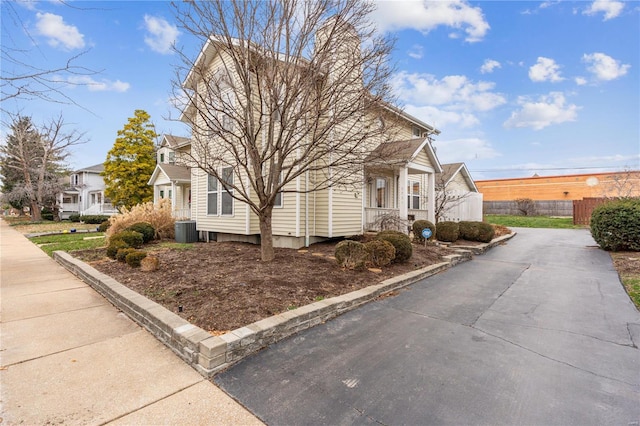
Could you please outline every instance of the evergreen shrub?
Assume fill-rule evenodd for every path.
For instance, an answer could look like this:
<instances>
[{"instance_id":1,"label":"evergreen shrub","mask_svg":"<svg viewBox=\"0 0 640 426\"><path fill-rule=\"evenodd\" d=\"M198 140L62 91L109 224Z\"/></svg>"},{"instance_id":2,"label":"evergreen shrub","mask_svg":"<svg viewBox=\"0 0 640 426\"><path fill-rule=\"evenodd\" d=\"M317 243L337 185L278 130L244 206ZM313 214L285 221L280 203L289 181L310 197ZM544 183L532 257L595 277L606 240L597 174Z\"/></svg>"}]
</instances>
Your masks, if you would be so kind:
<instances>
[{"instance_id":1,"label":"evergreen shrub","mask_svg":"<svg viewBox=\"0 0 640 426\"><path fill-rule=\"evenodd\" d=\"M436 227L436 236L439 241L448 242L455 242L459 237L459 224L456 222L448 221L444 221L438 223Z\"/></svg>"},{"instance_id":2,"label":"evergreen shrub","mask_svg":"<svg viewBox=\"0 0 640 426\"><path fill-rule=\"evenodd\" d=\"M337 244L334 251L334 255L338 264L342 267L348 269L358 269L364 267L368 259L368 253L365 247L365 245L359 242L350 240L343 240Z\"/></svg>"},{"instance_id":3,"label":"evergreen shrub","mask_svg":"<svg viewBox=\"0 0 640 426\"><path fill-rule=\"evenodd\" d=\"M148 255L144 252L139 250L134 250L134 251L128 254L127 255L125 259L127 264L132 267L140 267L141 263L141 261Z\"/></svg>"},{"instance_id":4,"label":"evergreen shrub","mask_svg":"<svg viewBox=\"0 0 640 426\"><path fill-rule=\"evenodd\" d=\"M417 220L413 222L412 229L413 227L414 240L417 242L424 242L424 239L422 235L422 231L427 228L431 229L432 235L429 240L435 239L436 229L435 225L431 222L427 220Z\"/></svg>"},{"instance_id":5,"label":"evergreen shrub","mask_svg":"<svg viewBox=\"0 0 640 426\"><path fill-rule=\"evenodd\" d=\"M368 253L368 258L371 265L375 267L381 267L390 264L394 259L396 255L395 247L389 242L385 240L373 240L364 244L365 248Z\"/></svg>"},{"instance_id":6,"label":"evergreen shrub","mask_svg":"<svg viewBox=\"0 0 640 426\"><path fill-rule=\"evenodd\" d=\"M591 216L590 230L593 237L597 244L603 249L609 251L640 251L640 198L635 198L631 199L625 199L608 202L595 208Z\"/></svg>"},{"instance_id":7,"label":"evergreen shrub","mask_svg":"<svg viewBox=\"0 0 640 426\"><path fill-rule=\"evenodd\" d=\"M396 251L393 263L402 263L411 258L413 249L410 237L401 232L388 230L390 231L381 231L376 235L376 239L387 241L393 245Z\"/></svg>"}]
</instances>

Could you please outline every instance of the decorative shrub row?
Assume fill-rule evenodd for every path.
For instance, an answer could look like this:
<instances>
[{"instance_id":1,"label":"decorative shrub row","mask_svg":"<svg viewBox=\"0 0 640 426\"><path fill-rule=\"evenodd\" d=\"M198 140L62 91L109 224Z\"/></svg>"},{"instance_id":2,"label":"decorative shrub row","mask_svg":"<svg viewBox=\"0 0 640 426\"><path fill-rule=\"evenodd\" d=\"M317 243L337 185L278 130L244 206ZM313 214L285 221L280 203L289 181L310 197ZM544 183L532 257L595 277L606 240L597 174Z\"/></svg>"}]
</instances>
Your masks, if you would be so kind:
<instances>
[{"instance_id":1,"label":"decorative shrub row","mask_svg":"<svg viewBox=\"0 0 640 426\"><path fill-rule=\"evenodd\" d=\"M590 230L594 239L602 249L610 251L622 251L627 250L636 251L640 251L640 198L626 199L609 202L595 208L591 216Z\"/></svg>"},{"instance_id":2,"label":"decorative shrub row","mask_svg":"<svg viewBox=\"0 0 640 426\"><path fill-rule=\"evenodd\" d=\"M105 215L87 215L71 214L68 219L72 222L83 222L89 224L101 224L105 221L109 219L109 216Z\"/></svg>"},{"instance_id":3,"label":"decorative shrub row","mask_svg":"<svg viewBox=\"0 0 640 426\"><path fill-rule=\"evenodd\" d=\"M425 242L422 233L424 229L429 228L432 232L432 236L430 240L436 239L445 242L454 242L460 239L471 241L477 241L487 243L491 241L495 235L495 231L492 225L484 222L472 221L464 221L458 222L446 221L440 222L434 226L431 222L424 220L418 220L413 223L414 240L417 242Z\"/></svg>"},{"instance_id":4,"label":"decorative shrub row","mask_svg":"<svg viewBox=\"0 0 640 426\"><path fill-rule=\"evenodd\" d=\"M443 221L438 223L436 227L436 236L437 240L445 242L456 242L459 238L459 224L456 222L447 221Z\"/></svg>"}]
</instances>

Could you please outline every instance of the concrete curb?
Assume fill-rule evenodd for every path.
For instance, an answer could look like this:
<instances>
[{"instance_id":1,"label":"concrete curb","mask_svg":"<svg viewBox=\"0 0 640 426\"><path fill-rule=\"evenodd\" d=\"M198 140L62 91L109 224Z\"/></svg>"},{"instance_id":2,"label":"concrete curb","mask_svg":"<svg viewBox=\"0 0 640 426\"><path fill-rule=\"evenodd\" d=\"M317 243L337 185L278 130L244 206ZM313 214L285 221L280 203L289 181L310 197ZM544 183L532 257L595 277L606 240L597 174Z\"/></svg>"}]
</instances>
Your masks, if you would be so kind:
<instances>
[{"instance_id":1,"label":"concrete curb","mask_svg":"<svg viewBox=\"0 0 640 426\"><path fill-rule=\"evenodd\" d=\"M513 232L510 234L501 236L492 240L491 242L474 246L454 245L448 246L452 249L461 250L466 250L470 251L475 255L481 255L485 253L490 249L505 242L512 238L518 233Z\"/></svg>"},{"instance_id":2,"label":"concrete curb","mask_svg":"<svg viewBox=\"0 0 640 426\"><path fill-rule=\"evenodd\" d=\"M269 317L219 336L214 336L158 304L130 289L85 263L62 251L55 251L52 258L96 290L136 322L149 331L187 363L207 378L265 347L300 331L310 328L351 310L382 295L414 283L472 258L471 251L459 250L459 254L446 256L446 261L426 268L388 279L380 283L350 293L316 302L293 310ZM498 244L507 239L501 237L485 245Z\"/></svg>"}]
</instances>

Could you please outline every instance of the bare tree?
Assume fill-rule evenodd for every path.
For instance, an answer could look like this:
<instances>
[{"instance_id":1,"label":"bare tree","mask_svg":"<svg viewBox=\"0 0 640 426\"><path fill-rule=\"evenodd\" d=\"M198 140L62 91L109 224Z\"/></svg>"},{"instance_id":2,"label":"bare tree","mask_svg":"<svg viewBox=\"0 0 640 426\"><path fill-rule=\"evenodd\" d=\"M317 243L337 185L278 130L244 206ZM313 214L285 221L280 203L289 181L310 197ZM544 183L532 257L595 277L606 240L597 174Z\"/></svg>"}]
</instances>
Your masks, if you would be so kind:
<instances>
[{"instance_id":1,"label":"bare tree","mask_svg":"<svg viewBox=\"0 0 640 426\"><path fill-rule=\"evenodd\" d=\"M434 212L436 223L441 221L442 218L452 209L464 203L465 199L469 197L470 192L460 192L451 190L452 183L448 180L444 173L436 174L435 183L435 189Z\"/></svg>"},{"instance_id":2,"label":"bare tree","mask_svg":"<svg viewBox=\"0 0 640 426\"><path fill-rule=\"evenodd\" d=\"M369 17L374 3L355 0L272 0L238 1L213 0L205 2L183 2L175 5L177 19L186 32L200 40L204 48L195 61L189 55L181 54L183 65L178 68L174 88L176 98L187 98L182 119L192 126L192 164L208 174L233 198L247 204L259 219L263 262L274 259L271 219L275 200L284 192L312 192L330 187L339 188L361 187L363 179L362 165L371 143L380 143L391 130L379 118L385 113L393 113L389 82L391 71L388 60L393 44L392 40L377 35ZM292 184L299 177L306 177L304 187L294 189Z\"/></svg>"},{"instance_id":3,"label":"bare tree","mask_svg":"<svg viewBox=\"0 0 640 426\"><path fill-rule=\"evenodd\" d=\"M48 122L38 130L33 126L31 118L22 116L15 116L11 125L12 134L8 136L6 144L0 145L0 159L3 167L15 171L20 178L9 197L26 199L30 208L32 222L42 220L41 209L48 204L52 204L51 200L55 199L55 195L60 189L58 179L64 168L63 162L70 153L69 148L75 145L85 142L84 135L74 130L67 132L65 124L61 116Z\"/></svg>"},{"instance_id":4,"label":"bare tree","mask_svg":"<svg viewBox=\"0 0 640 426\"><path fill-rule=\"evenodd\" d=\"M631 169L627 167L621 172L610 175L610 180L606 181L603 186L603 198L627 198L640 197L640 171Z\"/></svg>"},{"instance_id":5,"label":"bare tree","mask_svg":"<svg viewBox=\"0 0 640 426\"><path fill-rule=\"evenodd\" d=\"M2 64L0 68L0 110L6 112L7 101L14 99L20 100L41 99L49 102L78 105L64 89L71 84L68 77L89 76L100 73L78 64L82 56L89 51L85 50L69 57L57 64L48 61L48 67L39 67L34 64L32 58L34 54L39 54L38 45L34 39L29 28L25 24L16 8L18 3L13 1L2 2L2 43L0 43L0 52ZM18 47L20 44L16 38L19 35L26 36L29 40L30 48L23 49ZM84 83L73 83L82 85Z\"/></svg>"}]
</instances>

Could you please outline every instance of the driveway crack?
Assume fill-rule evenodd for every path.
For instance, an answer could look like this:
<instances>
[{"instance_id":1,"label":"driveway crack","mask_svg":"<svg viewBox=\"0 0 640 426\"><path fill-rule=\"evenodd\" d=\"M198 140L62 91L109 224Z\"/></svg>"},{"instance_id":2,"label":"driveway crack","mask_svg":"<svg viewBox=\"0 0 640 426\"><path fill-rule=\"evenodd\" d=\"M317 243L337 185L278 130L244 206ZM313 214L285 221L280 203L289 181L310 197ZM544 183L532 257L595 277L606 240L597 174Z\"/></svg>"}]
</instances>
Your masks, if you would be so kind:
<instances>
[{"instance_id":1,"label":"driveway crack","mask_svg":"<svg viewBox=\"0 0 640 426\"><path fill-rule=\"evenodd\" d=\"M472 328L485 334L498 339L529 352L539 356L545 359L562 364L575 369L592 375L601 378L610 380L627 385L632 387L636 387L638 385L635 383L631 383L618 379L602 375L597 373L580 367L567 362L546 355L526 347L510 340L494 334L488 332L482 329L472 326Z\"/></svg>"},{"instance_id":2,"label":"driveway crack","mask_svg":"<svg viewBox=\"0 0 640 426\"><path fill-rule=\"evenodd\" d=\"M487 308L480 313L470 325L473 328L477 322L486 312L490 310L501 297L517 282L518 282L524 273L531 268L532 264L526 264L526 266L518 276L518 277L513 280L495 299Z\"/></svg>"}]
</instances>

